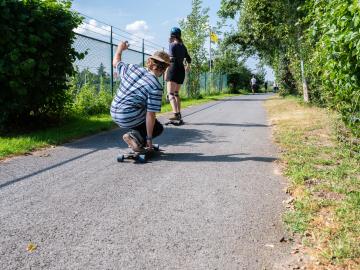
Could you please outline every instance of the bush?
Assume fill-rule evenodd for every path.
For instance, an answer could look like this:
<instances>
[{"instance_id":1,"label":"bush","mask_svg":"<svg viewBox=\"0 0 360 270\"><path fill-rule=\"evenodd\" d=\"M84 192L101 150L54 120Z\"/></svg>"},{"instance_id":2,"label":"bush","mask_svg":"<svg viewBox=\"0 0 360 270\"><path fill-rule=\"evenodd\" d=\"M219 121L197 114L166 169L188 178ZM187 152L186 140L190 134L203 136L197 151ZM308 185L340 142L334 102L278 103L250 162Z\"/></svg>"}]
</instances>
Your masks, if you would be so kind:
<instances>
[{"instance_id":1,"label":"bush","mask_svg":"<svg viewBox=\"0 0 360 270\"><path fill-rule=\"evenodd\" d=\"M5 126L10 127L22 126L26 124L36 122L36 120L52 117L58 117L64 112L64 106L68 100L69 96L66 92L67 86L67 77L73 73L73 61L83 56L77 53L72 47L74 36L73 29L77 27L82 21L81 17L74 12L70 10L70 1L42 0L2 0L0 4L0 31L2 35L0 41L0 86L0 105L1 109L0 120L0 129L3 130Z\"/></svg>"},{"instance_id":2,"label":"bush","mask_svg":"<svg viewBox=\"0 0 360 270\"><path fill-rule=\"evenodd\" d=\"M110 91L103 87L101 87L98 91L96 85L92 84L84 84L80 89L75 98L75 101L73 107L75 113L83 115L92 115L104 113L109 113L110 105L112 100L112 96Z\"/></svg>"},{"instance_id":3,"label":"bush","mask_svg":"<svg viewBox=\"0 0 360 270\"><path fill-rule=\"evenodd\" d=\"M360 8L358 1L344 0L322 1L307 0L307 6L309 13L306 20L313 22L307 34L307 38L314 49L310 57L311 61L310 64L313 81L320 82L321 97L329 107L335 109L340 112L345 123L351 128L355 135L360 136L360 35L359 30L360 24L360 20L359 16Z\"/></svg>"}]
</instances>

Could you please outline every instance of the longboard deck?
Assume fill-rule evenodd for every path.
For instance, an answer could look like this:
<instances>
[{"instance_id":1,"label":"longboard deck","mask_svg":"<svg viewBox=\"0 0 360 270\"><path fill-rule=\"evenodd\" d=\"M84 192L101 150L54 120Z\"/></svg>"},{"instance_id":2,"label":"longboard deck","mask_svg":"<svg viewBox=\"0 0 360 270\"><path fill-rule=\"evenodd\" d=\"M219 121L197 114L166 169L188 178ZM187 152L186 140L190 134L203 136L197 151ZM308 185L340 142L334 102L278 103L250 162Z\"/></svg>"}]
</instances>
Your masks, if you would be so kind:
<instances>
[{"instance_id":1,"label":"longboard deck","mask_svg":"<svg viewBox=\"0 0 360 270\"><path fill-rule=\"evenodd\" d=\"M145 163L151 158L154 153L160 151L159 146L160 145L155 144L153 148L153 150L150 150L145 148L144 151L139 152L135 152L131 151L127 153L123 154L119 154L117 158L117 161L120 163L124 162L126 160L133 160L136 162L141 163Z\"/></svg>"}]
</instances>

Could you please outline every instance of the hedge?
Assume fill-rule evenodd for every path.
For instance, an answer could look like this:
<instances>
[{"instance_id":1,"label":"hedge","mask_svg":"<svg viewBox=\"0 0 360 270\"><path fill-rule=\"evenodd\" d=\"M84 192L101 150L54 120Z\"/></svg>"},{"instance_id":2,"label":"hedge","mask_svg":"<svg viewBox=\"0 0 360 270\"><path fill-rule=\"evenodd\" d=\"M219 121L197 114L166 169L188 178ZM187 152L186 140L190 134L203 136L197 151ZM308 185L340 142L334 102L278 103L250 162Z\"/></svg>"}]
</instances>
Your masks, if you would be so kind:
<instances>
[{"instance_id":1,"label":"hedge","mask_svg":"<svg viewBox=\"0 0 360 270\"><path fill-rule=\"evenodd\" d=\"M68 77L74 73L73 61L84 56L77 53L72 46L74 35L73 29L80 25L82 18L75 12L70 10L71 1L39 0L1 0L0 5L0 56L0 105L1 109L0 120L0 129L4 130L22 125L27 125L37 121L60 116L63 112L68 96L66 91Z\"/></svg>"}]
</instances>

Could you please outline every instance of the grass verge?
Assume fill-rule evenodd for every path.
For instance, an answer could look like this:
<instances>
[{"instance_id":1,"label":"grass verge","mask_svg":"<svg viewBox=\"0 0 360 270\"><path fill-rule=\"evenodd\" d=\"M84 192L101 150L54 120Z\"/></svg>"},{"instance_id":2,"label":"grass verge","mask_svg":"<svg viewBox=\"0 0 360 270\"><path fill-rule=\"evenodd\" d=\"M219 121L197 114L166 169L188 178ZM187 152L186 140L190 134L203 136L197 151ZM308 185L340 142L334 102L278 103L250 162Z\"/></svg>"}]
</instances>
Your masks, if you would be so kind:
<instances>
[{"instance_id":1,"label":"grass verge","mask_svg":"<svg viewBox=\"0 0 360 270\"><path fill-rule=\"evenodd\" d=\"M0 160L11 156L24 154L42 148L60 144L79 138L102 131L108 130L116 126L109 115L95 115L97 116L81 117L75 117L70 119L60 126L23 134L18 134L0 135ZM222 99L232 96L229 94L221 94L217 95L207 96L200 99L184 99L182 103L183 108L208 102ZM162 112L166 112L171 111L170 103L163 106Z\"/></svg>"},{"instance_id":2,"label":"grass verge","mask_svg":"<svg viewBox=\"0 0 360 270\"><path fill-rule=\"evenodd\" d=\"M24 154L34 150L59 144L78 138L98 132L110 129L115 126L108 115L95 115L97 116L81 117L76 117L68 119L65 123L60 126L22 134L18 134L2 135L0 138L0 159L10 156Z\"/></svg>"},{"instance_id":3,"label":"grass verge","mask_svg":"<svg viewBox=\"0 0 360 270\"><path fill-rule=\"evenodd\" d=\"M195 99L183 98L181 100L181 107L184 108L197 105L203 104L208 102L215 101L234 96L234 94L215 94L213 95L205 96L199 99ZM172 111L171 105L168 103L167 103L162 106L162 111L160 112L168 112Z\"/></svg>"},{"instance_id":4,"label":"grass verge","mask_svg":"<svg viewBox=\"0 0 360 270\"><path fill-rule=\"evenodd\" d=\"M360 269L360 157L354 146L350 147L346 144L338 140L341 122L335 114L324 109L305 105L295 98L286 98L274 97L266 101L265 105L268 111L273 128L275 141L280 145L282 151L281 164L284 175L288 177L291 182L287 192L295 198L290 209L284 216L285 221L292 231L301 235L305 246L309 252L317 260L308 269Z\"/></svg>"}]
</instances>

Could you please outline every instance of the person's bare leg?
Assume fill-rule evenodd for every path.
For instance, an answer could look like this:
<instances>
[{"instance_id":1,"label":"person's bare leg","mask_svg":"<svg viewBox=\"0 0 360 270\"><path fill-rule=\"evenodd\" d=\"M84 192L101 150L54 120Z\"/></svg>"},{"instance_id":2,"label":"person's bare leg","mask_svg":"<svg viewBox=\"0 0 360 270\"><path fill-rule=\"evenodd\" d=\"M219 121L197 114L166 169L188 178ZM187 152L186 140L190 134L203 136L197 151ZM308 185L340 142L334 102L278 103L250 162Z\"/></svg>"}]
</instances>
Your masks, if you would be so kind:
<instances>
[{"instance_id":1,"label":"person's bare leg","mask_svg":"<svg viewBox=\"0 0 360 270\"><path fill-rule=\"evenodd\" d=\"M176 83L170 81L168 82L167 83L167 88L169 101L170 103L174 114L178 112L177 109L177 103L176 98L174 94L176 90Z\"/></svg>"},{"instance_id":2,"label":"person's bare leg","mask_svg":"<svg viewBox=\"0 0 360 270\"><path fill-rule=\"evenodd\" d=\"M177 112L181 112L181 105L180 90L181 86L180 84L176 84L175 97L177 105Z\"/></svg>"}]
</instances>

